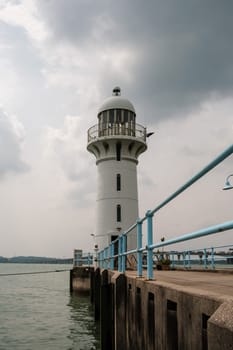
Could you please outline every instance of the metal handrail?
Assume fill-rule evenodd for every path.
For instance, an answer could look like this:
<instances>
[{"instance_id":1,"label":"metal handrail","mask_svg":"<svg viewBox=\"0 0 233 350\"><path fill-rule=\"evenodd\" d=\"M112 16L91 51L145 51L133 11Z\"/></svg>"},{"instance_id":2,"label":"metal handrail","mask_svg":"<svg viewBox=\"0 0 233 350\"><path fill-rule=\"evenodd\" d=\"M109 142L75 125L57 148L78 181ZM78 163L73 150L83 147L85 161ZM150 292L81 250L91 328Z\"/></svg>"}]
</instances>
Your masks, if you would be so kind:
<instances>
[{"instance_id":1,"label":"metal handrail","mask_svg":"<svg viewBox=\"0 0 233 350\"><path fill-rule=\"evenodd\" d=\"M73 261L73 267L82 266L87 266L85 265L89 266L93 265L93 255L90 254L92 253L87 253L77 258L74 258Z\"/></svg>"},{"instance_id":2,"label":"metal handrail","mask_svg":"<svg viewBox=\"0 0 233 350\"><path fill-rule=\"evenodd\" d=\"M118 238L102 251L98 255L98 260L100 267L109 268L114 268L114 244L118 243L118 272L125 272L126 266L126 256L133 253L137 253L137 268L138 276L142 277L142 256L143 252L147 252L147 279L153 279L153 250L157 248L201 237L214 234L218 232L222 232L228 230L233 229L233 221L226 222L221 224L202 229L198 231L192 232L166 241L153 244L153 218L154 214L170 202L189 187L210 171L233 153L233 144L229 147L205 167L171 195L160 204L153 209L147 211L145 216L141 219L140 219L122 234ZM137 248L129 251L126 250L126 236L137 226ZM146 246L142 247L142 226L145 220L147 223L147 242Z\"/></svg>"},{"instance_id":3,"label":"metal handrail","mask_svg":"<svg viewBox=\"0 0 233 350\"><path fill-rule=\"evenodd\" d=\"M146 128L143 126L139 124L134 124L134 126L126 126L123 124L117 123L113 123L115 124L107 124L103 127L104 126L101 127L97 124L88 129L88 143L97 139L98 138L102 137L121 136L132 137L146 141Z\"/></svg>"}]
</instances>

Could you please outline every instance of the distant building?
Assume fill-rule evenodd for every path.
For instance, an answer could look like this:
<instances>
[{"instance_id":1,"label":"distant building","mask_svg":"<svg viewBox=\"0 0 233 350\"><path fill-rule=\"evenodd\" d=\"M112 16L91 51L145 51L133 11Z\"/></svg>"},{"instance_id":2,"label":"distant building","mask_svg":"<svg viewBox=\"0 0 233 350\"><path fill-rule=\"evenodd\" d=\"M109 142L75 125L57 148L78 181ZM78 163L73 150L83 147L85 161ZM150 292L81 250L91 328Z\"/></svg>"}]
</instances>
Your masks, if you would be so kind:
<instances>
[{"instance_id":1,"label":"distant building","mask_svg":"<svg viewBox=\"0 0 233 350\"><path fill-rule=\"evenodd\" d=\"M136 123L136 113L134 107L130 101L122 97L120 87L113 88L113 96L105 100L98 112L98 124L91 127L88 131L88 141L87 150L96 156L96 163L98 171L97 217L97 221L95 231L96 242L100 250L107 246L120 234L130 227L138 218L137 170L138 158L147 148L146 139L146 128ZM127 249L136 248L136 229L127 237Z\"/></svg>"}]
</instances>

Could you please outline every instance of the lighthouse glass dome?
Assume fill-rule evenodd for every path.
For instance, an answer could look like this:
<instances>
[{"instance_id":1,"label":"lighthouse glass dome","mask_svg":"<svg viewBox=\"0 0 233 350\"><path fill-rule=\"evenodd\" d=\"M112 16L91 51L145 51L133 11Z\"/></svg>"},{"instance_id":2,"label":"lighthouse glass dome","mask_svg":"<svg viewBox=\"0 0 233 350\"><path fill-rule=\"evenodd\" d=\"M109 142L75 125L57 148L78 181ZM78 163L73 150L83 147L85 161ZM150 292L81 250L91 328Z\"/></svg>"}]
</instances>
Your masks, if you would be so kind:
<instances>
[{"instance_id":1,"label":"lighthouse glass dome","mask_svg":"<svg viewBox=\"0 0 233 350\"><path fill-rule=\"evenodd\" d=\"M146 135L144 127L136 123L136 115L134 107L132 103L127 99L122 97L120 88L117 87L113 89L113 96L105 100L98 112L98 124L88 130L88 141L90 141L94 138L98 137L111 136L115 136L119 135L123 136L142 137L145 141Z\"/></svg>"}]
</instances>

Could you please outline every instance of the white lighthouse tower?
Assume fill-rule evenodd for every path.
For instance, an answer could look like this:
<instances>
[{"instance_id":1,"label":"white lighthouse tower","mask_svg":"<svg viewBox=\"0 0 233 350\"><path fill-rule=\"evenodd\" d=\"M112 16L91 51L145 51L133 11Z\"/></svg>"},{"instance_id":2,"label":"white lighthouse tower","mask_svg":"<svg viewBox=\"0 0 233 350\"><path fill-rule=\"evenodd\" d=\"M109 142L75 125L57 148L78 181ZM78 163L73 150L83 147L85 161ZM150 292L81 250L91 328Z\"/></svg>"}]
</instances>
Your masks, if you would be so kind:
<instances>
[{"instance_id":1,"label":"white lighthouse tower","mask_svg":"<svg viewBox=\"0 0 233 350\"><path fill-rule=\"evenodd\" d=\"M98 124L91 127L88 131L88 141L87 150L95 155L98 172L97 217L95 233L96 241L100 250L106 247L137 220L138 216L137 168L138 160L139 155L147 149L146 138L146 128L136 123L136 113L134 107L130 101L122 97L120 87L113 88L113 96L105 100L98 112ZM134 230L127 238L127 249L132 249L136 247L136 231Z\"/></svg>"}]
</instances>

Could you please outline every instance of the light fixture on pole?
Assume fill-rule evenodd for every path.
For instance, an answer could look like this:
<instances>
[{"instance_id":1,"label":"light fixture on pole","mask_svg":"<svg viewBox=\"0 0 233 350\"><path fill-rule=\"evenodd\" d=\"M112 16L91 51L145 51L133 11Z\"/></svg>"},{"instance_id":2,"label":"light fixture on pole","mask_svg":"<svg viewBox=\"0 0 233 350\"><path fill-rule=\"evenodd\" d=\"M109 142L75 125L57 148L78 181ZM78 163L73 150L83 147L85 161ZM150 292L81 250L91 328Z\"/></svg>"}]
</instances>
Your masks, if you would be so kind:
<instances>
[{"instance_id":1,"label":"light fixture on pole","mask_svg":"<svg viewBox=\"0 0 233 350\"><path fill-rule=\"evenodd\" d=\"M93 233L89 235L95 238L106 236L106 234L97 235L94 233ZM107 232L107 234L108 234L108 233Z\"/></svg>"},{"instance_id":2,"label":"light fixture on pole","mask_svg":"<svg viewBox=\"0 0 233 350\"><path fill-rule=\"evenodd\" d=\"M226 178L225 187L224 185L223 190L226 190L233 189L233 185L230 183L229 178L232 177L233 177L233 174L231 174Z\"/></svg>"}]
</instances>

